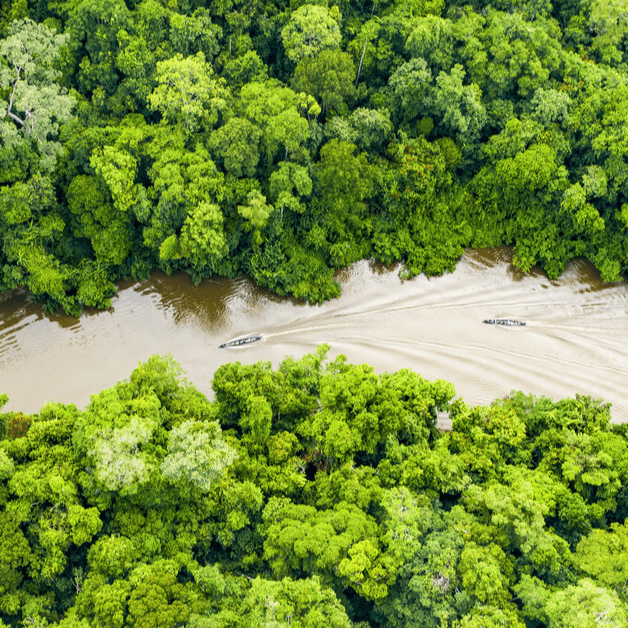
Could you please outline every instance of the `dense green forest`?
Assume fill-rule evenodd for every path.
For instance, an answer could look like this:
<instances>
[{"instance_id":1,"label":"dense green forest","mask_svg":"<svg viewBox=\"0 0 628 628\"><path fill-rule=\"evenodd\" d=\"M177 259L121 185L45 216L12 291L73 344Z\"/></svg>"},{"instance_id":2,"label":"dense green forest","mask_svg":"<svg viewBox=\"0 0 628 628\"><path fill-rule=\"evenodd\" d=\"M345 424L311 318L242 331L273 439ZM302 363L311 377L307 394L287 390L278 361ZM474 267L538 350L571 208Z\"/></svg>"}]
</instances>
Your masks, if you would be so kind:
<instances>
[{"instance_id":1,"label":"dense green forest","mask_svg":"<svg viewBox=\"0 0 628 628\"><path fill-rule=\"evenodd\" d=\"M275 371L269 363L222 365L214 375L212 403L185 380L173 358L153 356L126 380L95 395L84 410L51 401L36 414L0 413L0 625L71 628L498 628L626 628L628 617L628 425L611 425L608 404L582 396L556 402L515 392L485 407L468 407L447 381L427 381L408 369L378 376L369 365L350 365L343 356L329 362L326 345L299 360L285 359ZM437 411L450 412L452 431L436 430Z\"/></svg>"},{"instance_id":2,"label":"dense green forest","mask_svg":"<svg viewBox=\"0 0 628 628\"><path fill-rule=\"evenodd\" d=\"M514 245L516 265L524 270L540 263L551 278L560 275L570 257L586 256L610 282L628 269L628 1L622 0L377 0L369 1L221 0L5 0L0 15L0 292L26 288L49 307L79 313L84 306L108 307L119 277L145 278L153 269L188 271L198 282L203 276L248 274L261 286L318 302L340 293L332 271L360 259L403 260L403 275L438 274L453 268L465 247Z\"/></svg>"}]
</instances>

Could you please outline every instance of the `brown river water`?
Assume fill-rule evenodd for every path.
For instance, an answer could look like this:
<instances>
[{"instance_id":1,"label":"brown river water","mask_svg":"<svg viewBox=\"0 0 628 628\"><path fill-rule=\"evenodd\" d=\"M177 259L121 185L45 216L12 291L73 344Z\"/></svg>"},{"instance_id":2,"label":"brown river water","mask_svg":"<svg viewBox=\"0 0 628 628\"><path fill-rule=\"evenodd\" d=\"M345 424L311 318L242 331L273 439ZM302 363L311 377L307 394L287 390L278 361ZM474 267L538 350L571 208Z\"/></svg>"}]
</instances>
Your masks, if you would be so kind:
<instances>
[{"instance_id":1,"label":"brown river water","mask_svg":"<svg viewBox=\"0 0 628 628\"><path fill-rule=\"evenodd\" d=\"M21 294L0 302L0 390L11 398L4 410L35 412L50 399L85 407L91 395L127 377L136 365L153 354L172 354L187 372L188 379L211 397L211 377L220 364L238 360L245 364L269 359L276 367L285 355L300 357L322 343L331 344L330 356L345 354L352 363L369 363L380 373L409 367L428 379L441 378L453 382L458 395L472 405L486 404L514 389L558 399L580 393L611 401L613 421L628 422L628 281L605 285L589 263L574 260L560 279L551 282L540 269L524 275L510 265L511 251L502 249L467 251L454 272L431 280L424 276L401 282L397 268L364 261L338 273L344 291L339 299L317 306L279 297L254 286L248 278L206 280L196 288L186 274L169 276L159 273L143 283L123 283L110 311L84 313L80 318L48 315ZM236 336L263 333L264 341L234 349L219 349L219 344ZM528 322L525 327L507 328L482 324L484 318L512 318Z\"/></svg>"}]
</instances>

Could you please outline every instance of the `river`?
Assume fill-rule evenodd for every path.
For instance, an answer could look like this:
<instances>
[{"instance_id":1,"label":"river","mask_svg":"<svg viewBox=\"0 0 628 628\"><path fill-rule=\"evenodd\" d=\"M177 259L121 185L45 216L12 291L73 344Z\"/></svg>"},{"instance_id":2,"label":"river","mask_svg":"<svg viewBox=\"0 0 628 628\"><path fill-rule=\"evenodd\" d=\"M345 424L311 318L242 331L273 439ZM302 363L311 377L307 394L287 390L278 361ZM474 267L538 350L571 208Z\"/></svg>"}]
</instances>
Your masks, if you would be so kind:
<instances>
[{"instance_id":1,"label":"river","mask_svg":"<svg viewBox=\"0 0 628 628\"><path fill-rule=\"evenodd\" d=\"M256 288L248 278L206 280L196 288L186 274L168 276L157 272L148 282L123 283L110 311L86 311L80 318L45 314L21 294L0 302L0 390L11 398L4 410L35 412L50 399L85 407L91 394L128 377L135 366L153 354L171 353L200 391L211 395L211 377L220 364L237 360L246 363L269 359L276 367L285 355L300 357L325 341L331 345L330 355L345 354L351 362L372 364L378 373L409 367L428 379L441 378L453 382L458 395L471 404L486 404L514 389L558 399L580 393L611 401L613 421L628 421L628 282L603 284L590 263L574 260L560 279L551 282L539 268L525 274L512 268L510 249L467 251L454 272L434 279L421 276L405 282L398 279L397 268L364 261L337 273L344 290L340 298L317 307ZM262 332L264 341L235 349L218 349L219 344L236 336ZM484 318L514 318L528 322L524 328L505 328L482 324Z\"/></svg>"}]
</instances>

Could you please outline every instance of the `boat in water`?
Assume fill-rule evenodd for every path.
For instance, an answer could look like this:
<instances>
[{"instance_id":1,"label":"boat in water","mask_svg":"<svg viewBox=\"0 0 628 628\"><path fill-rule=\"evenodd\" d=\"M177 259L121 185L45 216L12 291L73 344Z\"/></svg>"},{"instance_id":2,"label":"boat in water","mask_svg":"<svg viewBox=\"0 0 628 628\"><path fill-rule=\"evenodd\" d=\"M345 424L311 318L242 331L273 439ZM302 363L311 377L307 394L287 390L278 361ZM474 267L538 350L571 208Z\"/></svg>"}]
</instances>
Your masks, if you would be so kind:
<instances>
[{"instance_id":1,"label":"boat in water","mask_svg":"<svg viewBox=\"0 0 628 628\"><path fill-rule=\"evenodd\" d=\"M223 348L236 347L244 345L253 343L259 341L263 339L263 335L254 335L232 340L227 342L220 345L219 348Z\"/></svg>"},{"instance_id":2,"label":"boat in water","mask_svg":"<svg viewBox=\"0 0 628 628\"><path fill-rule=\"evenodd\" d=\"M509 326L524 326L527 324L524 322L511 319L485 319L483 322L486 324L496 325Z\"/></svg>"}]
</instances>

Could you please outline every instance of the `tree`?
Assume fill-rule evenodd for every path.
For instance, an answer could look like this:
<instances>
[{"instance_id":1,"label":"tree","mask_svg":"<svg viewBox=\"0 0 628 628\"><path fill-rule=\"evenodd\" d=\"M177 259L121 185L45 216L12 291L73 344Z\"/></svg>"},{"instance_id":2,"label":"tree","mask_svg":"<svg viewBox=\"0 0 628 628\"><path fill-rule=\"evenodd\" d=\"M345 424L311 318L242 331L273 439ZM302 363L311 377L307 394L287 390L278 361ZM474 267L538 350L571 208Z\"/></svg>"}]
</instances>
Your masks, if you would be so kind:
<instances>
[{"instance_id":1,"label":"tree","mask_svg":"<svg viewBox=\"0 0 628 628\"><path fill-rule=\"evenodd\" d=\"M386 108L376 110L359 107L353 110L349 118L350 125L355 131L355 138L353 141L357 146L359 150L374 152L382 152L393 133L393 126L390 119L390 112Z\"/></svg>"},{"instance_id":2,"label":"tree","mask_svg":"<svg viewBox=\"0 0 628 628\"><path fill-rule=\"evenodd\" d=\"M612 628L618 628L626 624L627 617L625 605L619 600L616 594L598 586L588 578L579 580L577 584L569 586L564 589L552 592L541 587L530 578L524 576L522 583L518 588L518 594L524 604L523 611L526 617L543 621L550 628L597 628L600 624Z\"/></svg>"},{"instance_id":3,"label":"tree","mask_svg":"<svg viewBox=\"0 0 628 628\"><path fill-rule=\"evenodd\" d=\"M321 625L328 625L332 628L349 628L353 625L350 621L344 608L331 588L323 585L318 577L295 579L285 578L280 581L272 581L259 576L253 579L233 576L227 572L223 573L218 565L198 568L195 572L195 580L208 599L205 612L201 614L192 614L189 621L190 628L203 628L214 625L228 625L237 628L246 628L252 625L277 626L289 626L296 628L316 628Z\"/></svg>"},{"instance_id":4,"label":"tree","mask_svg":"<svg viewBox=\"0 0 628 628\"><path fill-rule=\"evenodd\" d=\"M417 58L403 64L398 67L390 77L388 83L394 95L393 101L398 120L409 122L421 114L427 114L430 109L433 98L432 75L427 63L423 58Z\"/></svg>"},{"instance_id":5,"label":"tree","mask_svg":"<svg viewBox=\"0 0 628 628\"><path fill-rule=\"evenodd\" d=\"M628 526L612 523L610 531L598 529L592 531L588 537L582 539L576 549L576 563L580 571L606 587L614 590L621 595L624 591L625 584L628 579L628 564L626 560L626 555L628 551Z\"/></svg>"},{"instance_id":6,"label":"tree","mask_svg":"<svg viewBox=\"0 0 628 628\"><path fill-rule=\"evenodd\" d=\"M204 272L217 272L224 257L228 251L224 230L224 218L219 206L213 203L205 202L200 202L188 215L185 220L178 243L181 257L187 260L194 270L199 273ZM167 249L169 245L176 236L171 236L162 243L160 250L160 258L168 259ZM173 252L172 257L176 257Z\"/></svg>"},{"instance_id":7,"label":"tree","mask_svg":"<svg viewBox=\"0 0 628 628\"><path fill-rule=\"evenodd\" d=\"M170 573L160 573L156 572L139 582L133 590L128 600L128 614L127 623L132 626L142 626L148 628L174 628L185 623L189 617L191 609L186 599L185 588L182 584L178 583L176 577Z\"/></svg>"},{"instance_id":8,"label":"tree","mask_svg":"<svg viewBox=\"0 0 628 628\"><path fill-rule=\"evenodd\" d=\"M132 22L132 15L123 0L80 0L76 2L68 2L68 6L62 8L61 12L67 14L67 31L70 35L68 56L64 59L65 71L70 76L76 76L74 84L79 92L89 97L99 109L108 110L111 103L109 99L116 93L121 77L117 63L119 47L125 44L125 35L128 31ZM118 34L121 30L121 36L118 42Z\"/></svg>"},{"instance_id":9,"label":"tree","mask_svg":"<svg viewBox=\"0 0 628 628\"><path fill-rule=\"evenodd\" d=\"M323 110L331 112L344 113L355 94L355 88L353 84L355 73L353 61L350 55L337 49L323 50L313 57L307 56L300 60L294 72L293 84L295 89L313 95L322 105Z\"/></svg>"},{"instance_id":10,"label":"tree","mask_svg":"<svg viewBox=\"0 0 628 628\"><path fill-rule=\"evenodd\" d=\"M453 389L442 381L428 382L404 369L393 375L388 374L378 377L368 365L344 365L340 373L328 374L321 380L320 397L323 409L314 417L301 425L300 431L315 442L325 455L341 463L352 460L359 451L374 454L379 447L394 437L408 444L422 444L434 437L437 408L445 408L453 395Z\"/></svg>"},{"instance_id":11,"label":"tree","mask_svg":"<svg viewBox=\"0 0 628 628\"><path fill-rule=\"evenodd\" d=\"M324 7L310 4L304 4L291 14L289 22L281 32L283 43L287 57L295 63L306 57L314 57L323 50L336 48L340 45L341 35L338 23L340 16L337 6L330 10Z\"/></svg>"},{"instance_id":12,"label":"tree","mask_svg":"<svg viewBox=\"0 0 628 628\"><path fill-rule=\"evenodd\" d=\"M284 148L283 160L287 160L289 155L300 159L308 155L303 146L310 134L308 120L300 114L304 113L308 118L320 114L320 107L312 96L296 93L272 78L264 83L252 82L242 87L238 108L242 115L262 131L262 139L266 154L268 167L272 164L280 147Z\"/></svg>"},{"instance_id":13,"label":"tree","mask_svg":"<svg viewBox=\"0 0 628 628\"><path fill-rule=\"evenodd\" d=\"M319 578L315 576L307 579L293 580L286 578L279 582L268 581L258 577L251 584L251 588L241 604L237 626L243 628L253 625L289 625L295 628L315 628L324 624L333 628L348 628L351 624L342 605L331 588L323 586Z\"/></svg>"},{"instance_id":14,"label":"tree","mask_svg":"<svg viewBox=\"0 0 628 628\"><path fill-rule=\"evenodd\" d=\"M517 615L515 611L494 606L486 605L480 605L473 608L471 612L460 620L456 620L452 625L453 628L524 628L525 624Z\"/></svg>"},{"instance_id":15,"label":"tree","mask_svg":"<svg viewBox=\"0 0 628 628\"><path fill-rule=\"evenodd\" d=\"M473 542L468 542L461 554L458 568L465 590L482 604L499 607L506 605L510 597L509 587L512 583L512 565L507 556L500 547L492 543L487 546L479 546Z\"/></svg>"},{"instance_id":16,"label":"tree","mask_svg":"<svg viewBox=\"0 0 628 628\"><path fill-rule=\"evenodd\" d=\"M153 183L150 193L155 202L155 207L143 221L147 223L143 230L144 245L153 251L159 251L159 259L169 269L174 263L193 273L196 280L208 272L217 272L227 251L227 246L224 234L225 222L219 205L225 191L223 175L218 170L201 143L197 143L194 150L186 150L185 134L172 127L160 127L148 148L154 161L148 173Z\"/></svg>"},{"instance_id":17,"label":"tree","mask_svg":"<svg viewBox=\"0 0 628 628\"><path fill-rule=\"evenodd\" d=\"M5 265L3 287L9 290L21 285L27 285L33 294L50 299L52 305L57 306L61 303L71 310L76 300L72 297L68 298L66 292L72 284L72 271L55 254L63 236L65 222L61 216L50 177L36 174L26 182L18 182L11 186L5 186L0 189L0 222L3 234L3 249Z\"/></svg>"},{"instance_id":18,"label":"tree","mask_svg":"<svg viewBox=\"0 0 628 628\"><path fill-rule=\"evenodd\" d=\"M260 157L260 141L262 137L262 133L257 126L247 119L232 116L226 123L211 134L208 144L211 152L220 159L226 172L236 177L254 177Z\"/></svg>"},{"instance_id":19,"label":"tree","mask_svg":"<svg viewBox=\"0 0 628 628\"><path fill-rule=\"evenodd\" d=\"M242 205L238 206L238 213L246 220L244 228L248 231L253 231L253 244L260 244L262 240L261 231L267 224L269 219L275 208L266 202L266 197L258 191L251 191L247 198L247 205Z\"/></svg>"},{"instance_id":20,"label":"tree","mask_svg":"<svg viewBox=\"0 0 628 628\"><path fill-rule=\"evenodd\" d=\"M57 142L60 126L71 118L74 101L56 82L61 73L54 67L59 55L59 50L68 40L68 35L58 35L42 24L37 24L28 19L13 21L8 30L8 37L0 42L0 87L8 100L0 99L0 137L6 148L14 148L21 142L30 140L37 148L41 156L40 167L50 171L54 165L56 156L62 146Z\"/></svg>"},{"instance_id":21,"label":"tree","mask_svg":"<svg viewBox=\"0 0 628 628\"><path fill-rule=\"evenodd\" d=\"M264 518L268 525L264 549L265 557L276 574L280 576L287 574L303 572L310 575L332 576L357 590L364 598L374 600L384 598L387 593L387 584L394 582L394 573L389 573L387 562L381 559L376 522L355 506L341 503L334 510L320 511L313 507L290 504L289 500L272 498L264 510Z\"/></svg>"},{"instance_id":22,"label":"tree","mask_svg":"<svg viewBox=\"0 0 628 628\"><path fill-rule=\"evenodd\" d=\"M148 97L149 107L161 113L165 122L169 124L180 124L189 134L200 128L212 127L217 121L219 113L225 106L228 93L221 81L213 78L213 71L202 52L198 52L195 56L184 57L180 53L169 59L157 63L156 78L158 85Z\"/></svg>"},{"instance_id":23,"label":"tree","mask_svg":"<svg viewBox=\"0 0 628 628\"><path fill-rule=\"evenodd\" d=\"M465 75L465 70L457 63L448 74L441 72L436 79L436 88L434 94L434 113L442 118L442 124L449 133L455 137L459 137L461 142L471 142L477 139L486 121L485 107L482 103L482 93L478 86L474 84L463 86L462 81Z\"/></svg>"},{"instance_id":24,"label":"tree","mask_svg":"<svg viewBox=\"0 0 628 628\"><path fill-rule=\"evenodd\" d=\"M626 3L622 0L608 0L600 2L587 2L584 6L589 13L587 23L588 29L592 35L591 49L602 63L615 66L625 61L622 43L628 33L626 26Z\"/></svg>"},{"instance_id":25,"label":"tree","mask_svg":"<svg viewBox=\"0 0 628 628\"><path fill-rule=\"evenodd\" d=\"M111 264L122 264L131 250L132 246L130 216L115 211L111 204L109 196L100 181L84 174L74 178L68 189L68 206L74 218L73 231L75 236L88 238L98 259Z\"/></svg>"},{"instance_id":26,"label":"tree","mask_svg":"<svg viewBox=\"0 0 628 628\"><path fill-rule=\"evenodd\" d=\"M320 161L315 169L320 196L320 210L328 224L326 238L333 243L330 252L332 263L337 266L345 266L360 258L368 246L365 236L369 229L369 222L366 218L366 206L363 201L373 194L376 171L369 165L367 156L363 153L355 156L356 149L355 145L333 139L320 150ZM314 236L316 232L309 235Z\"/></svg>"},{"instance_id":27,"label":"tree","mask_svg":"<svg viewBox=\"0 0 628 628\"><path fill-rule=\"evenodd\" d=\"M279 163L279 168L270 175L270 190L271 196L275 198L275 206L280 208L282 219L284 208L288 209L299 214L305 212L305 205L299 201L301 198L309 196L312 191L312 181L305 167L285 161Z\"/></svg>"},{"instance_id":28,"label":"tree","mask_svg":"<svg viewBox=\"0 0 628 628\"><path fill-rule=\"evenodd\" d=\"M202 423L198 421L186 421L172 429L169 435L168 446L168 454L161 464L161 470L164 476L174 483L184 480L204 492L209 491L213 483L222 477L224 471L236 457L237 453L222 441L220 428L216 423Z\"/></svg>"},{"instance_id":29,"label":"tree","mask_svg":"<svg viewBox=\"0 0 628 628\"><path fill-rule=\"evenodd\" d=\"M413 58L421 58L428 62L432 69L446 71L451 67L453 56L453 25L451 21L431 14L416 20L414 28L406 41L406 48Z\"/></svg>"}]
</instances>

